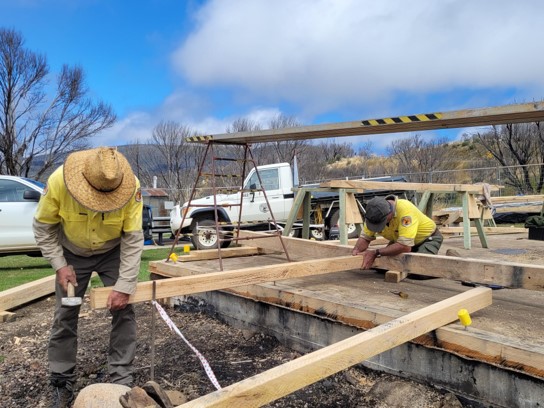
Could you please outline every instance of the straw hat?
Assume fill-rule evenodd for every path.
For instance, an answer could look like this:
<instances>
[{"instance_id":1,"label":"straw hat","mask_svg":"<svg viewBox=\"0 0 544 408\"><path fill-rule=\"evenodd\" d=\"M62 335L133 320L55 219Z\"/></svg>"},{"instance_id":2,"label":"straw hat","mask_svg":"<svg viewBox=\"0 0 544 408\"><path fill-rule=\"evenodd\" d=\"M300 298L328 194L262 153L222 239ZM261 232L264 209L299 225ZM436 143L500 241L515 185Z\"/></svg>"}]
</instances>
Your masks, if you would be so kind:
<instances>
[{"instance_id":1,"label":"straw hat","mask_svg":"<svg viewBox=\"0 0 544 408\"><path fill-rule=\"evenodd\" d=\"M101 147L94 149L81 151L70 154L65 161L63 170L65 183L69 193L78 203L92 211L105 213L117 210L125 206L135 193L136 181L130 165L125 157L114 148Z\"/></svg>"}]
</instances>

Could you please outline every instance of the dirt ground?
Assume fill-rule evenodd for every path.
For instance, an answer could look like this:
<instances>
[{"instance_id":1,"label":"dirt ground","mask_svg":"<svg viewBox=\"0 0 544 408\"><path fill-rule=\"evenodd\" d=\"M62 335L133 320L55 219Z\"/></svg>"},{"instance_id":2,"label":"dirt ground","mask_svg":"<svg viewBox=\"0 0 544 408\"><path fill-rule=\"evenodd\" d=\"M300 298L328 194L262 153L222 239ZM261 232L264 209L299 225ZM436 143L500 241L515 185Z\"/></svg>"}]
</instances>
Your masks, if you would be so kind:
<instances>
[{"instance_id":1,"label":"dirt ground","mask_svg":"<svg viewBox=\"0 0 544 408\"><path fill-rule=\"evenodd\" d=\"M4 408L19 407L48 407L51 403L46 356L47 343L53 312L54 299L50 297L18 309L15 321L0 324L0 406ZM223 387L297 358L299 354L282 346L275 338L239 330L222 323L200 305L188 303L182 308L166 308L167 312L184 335L208 360L219 382ZM465 401L462 405L453 394L392 376L371 371L361 366L355 366L271 403L267 407L374 407L385 408L394 407L447 408L475 406ZM155 347L155 380L165 388L181 391L190 401L215 390L205 373L199 360L188 347L157 315ZM103 310L91 311L87 300L81 310L79 328L79 345L76 392L93 383L108 382L106 356L110 322L109 313ZM139 336L135 369L135 385L141 385L150 380L151 306L148 302L136 305L139 329Z\"/></svg>"}]
</instances>

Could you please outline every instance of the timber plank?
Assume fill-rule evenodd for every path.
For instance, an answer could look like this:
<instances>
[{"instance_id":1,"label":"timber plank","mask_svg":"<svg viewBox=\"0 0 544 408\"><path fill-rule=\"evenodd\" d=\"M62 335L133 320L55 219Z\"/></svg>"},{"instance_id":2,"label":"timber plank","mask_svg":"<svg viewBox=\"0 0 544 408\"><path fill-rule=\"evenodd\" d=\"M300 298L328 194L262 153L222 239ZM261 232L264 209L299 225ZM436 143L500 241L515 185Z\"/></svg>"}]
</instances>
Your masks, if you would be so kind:
<instances>
[{"instance_id":1,"label":"timber plank","mask_svg":"<svg viewBox=\"0 0 544 408\"><path fill-rule=\"evenodd\" d=\"M215 272L204 275L200 275L155 281L156 285L156 298L163 298L222 289L243 285L274 281L306 276L311 276L360 268L361 258L349 255L340 257L310 260L242 269L222 272ZM153 282L142 282L137 284L136 292L129 299L129 303L148 301L152 299ZM91 288L91 305L93 309L106 307L107 298L113 288ZM157 268L167 271L182 267L171 262L156 261L149 264Z\"/></svg>"},{"instance_id":2,"label":"timber plank","mask_svg":"<svg viewBox=\"0 0 544 408\"><path fill-rule=\"evenodd\" d=\"M191 251L189 254L185 255L182 252L176 261L181 262L188 262L192 261L205 260L218 259L219 255L217 249L209 249L205 250L199 250ZM254 247L230 247L221 249L221 257L225 258L258 255L264 252L262 249Z\"/></svg>"},{"instance_id":3,"label":"timber plank","mask_svg":"<svg viewBox=\"0 0 544 408\"><path fill-rule=\"evenodd\" d=\"M348 188L362 190L402 190L424 192L464 192L472 194L483 194L483 185L465 184L452 184L430 183L391 182L384 182L361 180L331 180L331 181L320 183L320 187L329 188ZM495 185L491 185L491 191L498 191L499 187Z\"/></svg>"},{"instance_id":4,"label":"timber plank","mask_svg":"<svg viewBox=\"0 0 544 408\"><path fill-rule=\"evenodd\" d=\"M55 283L56 275L51 275L10 289L0 292L0 310L9 310L44 296L52 294L55 290Z\"/></svg>"},{"instance_id":5,"label":"timber plank","mask_svg":"<svg viewBox=\"0 0 544 408\"><path fill-rule=\"evenodd\" d=\"M529 203L536 202L540 201L541 203L544 199L544 195L526 195L524 196L508 196L492 197L492 202L495 206L495 204L518 203Z\"/></svg>"},{"instance_id":6,"label":"timber plank","mask_svg":"<svg viewBox=\"0 0 544 408\"><path fill-rule=\"evenodd\" d=\"M327 258L351 254L352 247L343 246L336 243L320 241L302 239L283 236L282 239L292 260L310 260L320 258ZM238 242L242 245L256 247L270 251L283 252L283 248L278 239L258 239L257 237L263 234L249 231L241 230L240 237L250 239ZM251 239L253 236L256 239Z\"/></svg>"},{"instance_id":7,"label":"timber plank","mask_svg":"<svg viewBox=\"0 0 544 408\"><path fill-rule=\"evenodd\" d=\"M387 269L427 276L446 278L451 280L475 282L486 284L493 284L511 288L521 288L540 291L544 291L544 266L529 264L522 264L486 259L463 258L437 255L429 255L413 253L408 253L393 257L383 257L376 259L374 266Z\"/></svg>"},{"instance_id":8,"label":"timber plank","mask_svg":"<svg viewBox=\"0 0 544 408\"><path fill-rule=\"evenodd\" d=\"M457 319L458 310L463 307L472 312L491 305L491 290L486 288L476 288L421 309L329 346L303 356L295 360L274 368L182 405L177 408L204 407L230 407L235 406L258 407L284 396L369 358L438 328Z\"/></svg>"},{"instance_id":9,"label":"timber plank","mask_svg":"<svg viewBox=\"0 0 544 408\"><path fill-rule=\"evenodd\" d=\"M16 314L11 312L5 311L0 311L0 322L9 322L15 320L16 316Z\"/></svg>"},{"instance_id":10,"label":"timber plank","mask_svg":"<svg viewBox=\"0 0 544 408\"><path fill-rule=\"evenodd\" d=\"M544 102L533 102L532 103L516 104L495 107L468 109L444 112L434 112L435 120L421 121L404 121L397 123L389 118L381 120L382 124L368 125L362 120L316 125L243 132L218 134L210 135L211 140L235 143L251 143L290 140L299 140L360 135L370 135L403 132L412 132L426 130L503 124L508 123L524 123L544 121ZM186 141L205 143L210 139L206 137L188 137Z\"/></svg>"},{"instance_id":11,"label":"timber plank","mask_svg":"<svg viewBox=\"0 0 544 408\"><path fill-rule=\"evenodd\" d=\"M501 234L528 233L528 230L526 228L518 227L483 227L484 232L487 234ZM465 232L463 227L440 227L440 231L445 234L461 233ZM476 227L471 227L470 230L471 234L476 234L477 232Z\"/></svg>"}]
</instances>

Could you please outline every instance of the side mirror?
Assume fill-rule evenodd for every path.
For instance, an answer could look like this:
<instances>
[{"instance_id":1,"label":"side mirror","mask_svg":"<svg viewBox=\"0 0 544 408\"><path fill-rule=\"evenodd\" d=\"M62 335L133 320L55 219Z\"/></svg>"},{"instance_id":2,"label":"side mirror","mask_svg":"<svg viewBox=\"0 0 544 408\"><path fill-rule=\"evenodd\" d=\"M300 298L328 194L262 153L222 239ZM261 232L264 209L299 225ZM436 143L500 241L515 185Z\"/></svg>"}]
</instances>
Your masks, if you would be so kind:
<instances>
[{"instance_id":1,"label":"side mirror","mask_svg":"<svg viewBox=\"0 0 544 408\"><path fill-rule=\"evenodd\" d=\"M41 195L41 193L35 190L25 190L23 194L23 199L31 201L39 202Z\"/></svg>"}]
</instances>

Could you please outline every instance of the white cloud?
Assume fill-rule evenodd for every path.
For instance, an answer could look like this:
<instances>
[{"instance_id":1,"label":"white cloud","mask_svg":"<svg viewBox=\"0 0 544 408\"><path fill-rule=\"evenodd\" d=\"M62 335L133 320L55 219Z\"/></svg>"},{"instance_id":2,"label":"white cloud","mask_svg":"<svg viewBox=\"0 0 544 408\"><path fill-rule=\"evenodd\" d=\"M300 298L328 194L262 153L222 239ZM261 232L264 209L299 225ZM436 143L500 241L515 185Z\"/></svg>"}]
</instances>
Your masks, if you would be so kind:
<instances>
[{"instance_id":1,"label":"white cloud","mask_svg":"<svg viewBox=\"0 0 544 408\"><path fill-rule=\"evenodd\" d=\"M146 112L134 112L119 120L110 128L93 137L92 142L93 146L101 146L105 145L110 146L118 146L138 142L142 143L147 141L151 136L153 128L155 124L150 114Z\"/></svg>"},{"instance_id":2,"label":"white cloud","mask_svg":"<svg viewBox=\"0 0 544 408\"><path fill-rule=\"evenodd\" d=\"M298 105L304 114L314 114L355 103L363 107L384 104L398 92L410 94L444 93L461 87L474 90L482 88L516 88L517 95L527 99L540 99L544 90L544 57L539 42L544 36L544 25L540 22L544 11L544 3L539 0L527 0L522 3L507 0L481 1L442 0L385 1L365 0L251 0L212 0L203 7L197 16L197 28L173 54L174 67L194 86L206 88L223 87L237 92L238 97L257 100L274 105L282 101Z\"/></svg>"}]
</instances>

